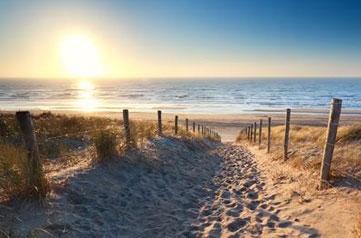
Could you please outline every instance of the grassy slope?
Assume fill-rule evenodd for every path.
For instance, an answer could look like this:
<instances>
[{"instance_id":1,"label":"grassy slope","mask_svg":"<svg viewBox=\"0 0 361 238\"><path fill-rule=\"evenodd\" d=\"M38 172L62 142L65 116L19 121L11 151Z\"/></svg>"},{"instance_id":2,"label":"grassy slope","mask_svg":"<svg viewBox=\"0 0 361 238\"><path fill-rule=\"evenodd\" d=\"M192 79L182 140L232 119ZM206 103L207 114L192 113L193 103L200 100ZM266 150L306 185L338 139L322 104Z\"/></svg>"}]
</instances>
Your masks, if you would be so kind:
<instances>
[{"instance_id":1,"label":"grassy slope","mask_svg":"<svg viewBox=\"0 0 361 238\"><path fill-rule=\"evenodd\" d=\"M323 150L325 139L326 129L322 127L310 126L291 126L290 133L289 158L288 163L297 168L312 170L317 173L320 169ZM334 178L347 177L361 182L361 124L354 124L356 125L344 126L339 128L337 136L337 141L332 162L331 171L331 176ZM282 159L283 152L284 126L277 126L272 128L272 140L271 155L274 160ZM246 139L243 134L237 138L238 141L242 141ZM266 142L266 138L264 133L262 146L264 149Z\"/></svg>"},{"instance_id":2,"label":"grassy slope","mask_svg":"<svg viewBox=\"0 0 361 238\"><path fill-rule=\"evenodd\" d=\"M102 153L93 153L94 160L99 162L99 155L104 155L108 157L114 153L120 153L124 152L124 147L123 121L101 117L89 117L58 115L50 113L43 113L32 117L38 142L40 154L42 161L45 166L45 173L47 170L47 164L61 163L70 163L72 156L88 150L93 151L100 148ZM0 114L0 200L11 197L26 196L26 189L29 165L27 160L23 142L14 114ZM142 147L147 140L157 135L157 126L154 122L146 121L131 121L130 124L132 140L135 147ZM166 135L173 135L173 122L164 122L163 133ZM199 135L187 132L183 128L179 128L179 137L199 137Z\"/></svg>"}]
</instances>

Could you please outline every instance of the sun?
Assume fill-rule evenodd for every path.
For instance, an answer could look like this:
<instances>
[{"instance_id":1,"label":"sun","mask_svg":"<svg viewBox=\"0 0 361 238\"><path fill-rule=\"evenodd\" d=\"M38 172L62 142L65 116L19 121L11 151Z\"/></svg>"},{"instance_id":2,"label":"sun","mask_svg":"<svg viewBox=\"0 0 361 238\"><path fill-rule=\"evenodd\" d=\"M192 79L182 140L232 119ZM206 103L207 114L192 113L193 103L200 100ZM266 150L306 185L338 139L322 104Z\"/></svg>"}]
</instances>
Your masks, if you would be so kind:
<instances>
[{"instance_id":1,"label":"sun","mask_svg":"<svg viewBox=\"0 0 361 238\"><path fill-rule=\"evenodd\" d=\"M84 35L74 35L63 38L60 43L60 47L59 47L61 59L64 69L69 76L76 77L95 77L100 76L103 72L103 66L97 49L95 45L90 38Z\"/></svg>"}]
</instances>

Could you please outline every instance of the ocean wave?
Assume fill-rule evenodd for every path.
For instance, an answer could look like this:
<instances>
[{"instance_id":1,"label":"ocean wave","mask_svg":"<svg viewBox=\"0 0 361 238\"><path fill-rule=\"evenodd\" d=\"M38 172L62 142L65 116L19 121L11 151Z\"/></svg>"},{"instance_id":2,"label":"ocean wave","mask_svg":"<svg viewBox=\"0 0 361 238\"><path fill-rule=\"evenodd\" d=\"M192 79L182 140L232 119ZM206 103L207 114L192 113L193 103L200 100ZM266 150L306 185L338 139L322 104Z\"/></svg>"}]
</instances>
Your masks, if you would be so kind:
<instances>
[{"instance_id":1,"label":"ocean wave","mask_svg":"<svg viewBox=\"0 0 361 238\"><path fill-rule=\"evenodd\" d=\"M144 94L140 94L135 93L131 94L118 94L119 97L126 98L139 98L144 97Z\"/></svg>"},{"instance_id":2,"label":"ocean wave","mask_svg":"<svg viewBox=\"0 0 361 238\"><path fill-rule=\"evenodd\" d=\"M176 95L175 98L186 98L190 96L187 95Z\"/></svg>"}]
</instances>

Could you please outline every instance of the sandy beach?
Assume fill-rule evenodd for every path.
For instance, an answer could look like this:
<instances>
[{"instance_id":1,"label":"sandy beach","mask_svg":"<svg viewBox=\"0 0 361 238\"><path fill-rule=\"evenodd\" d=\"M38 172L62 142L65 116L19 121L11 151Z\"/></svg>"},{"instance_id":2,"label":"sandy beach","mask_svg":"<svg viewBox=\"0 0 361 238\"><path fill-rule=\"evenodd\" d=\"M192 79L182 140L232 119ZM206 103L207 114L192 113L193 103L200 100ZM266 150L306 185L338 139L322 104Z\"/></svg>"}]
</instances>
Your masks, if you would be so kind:
<instances>
[{"instance_id":1,"label":"sandy beach","mask_svg":"<svg viewBox=\"0 0 361 238\"><path fill-rule=\"evenodd\" d=\"M42 1L0 0L0 238L289 238L361 238L361 1L265 1L173 0Z\"/></svg>"}]
</instances>

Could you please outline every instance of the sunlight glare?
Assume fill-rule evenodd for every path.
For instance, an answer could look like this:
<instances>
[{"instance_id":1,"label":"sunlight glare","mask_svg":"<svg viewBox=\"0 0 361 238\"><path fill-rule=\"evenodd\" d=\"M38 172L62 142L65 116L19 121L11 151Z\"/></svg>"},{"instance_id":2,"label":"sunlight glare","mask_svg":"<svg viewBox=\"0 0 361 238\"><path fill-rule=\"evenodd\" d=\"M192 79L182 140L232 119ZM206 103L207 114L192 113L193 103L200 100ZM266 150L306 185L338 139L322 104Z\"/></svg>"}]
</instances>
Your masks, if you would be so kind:
<instances>
[{"instance_id":1,"label":"sunlight glare","mask_svg":"<svg viewBox=\"0 0 361 238\"><path fill-rule=\"evenodd\" d=\"M70 76L77 77L93 77L100 76L103 72L103 68L97 49L93 43L90 38L80 35L73 35L75 36L70 36L62 40L60 44L60 53L62 62L65 70Z\"/></svg>"},{"instance_id":2,"label":"sunlight glare","mask_svg":"<svg viewBox=\"0 0 361 238\"><path fill-rule=\"evenodd\" d=\"M95 96L94 97L94 92L95 88L93 84L89 81L80 81L78 84L79 94L78 98L77 105L82 111L89 111L87 112L94 111L98 106L99 108L99 104Z\"/></svg>"}]
</instances>

